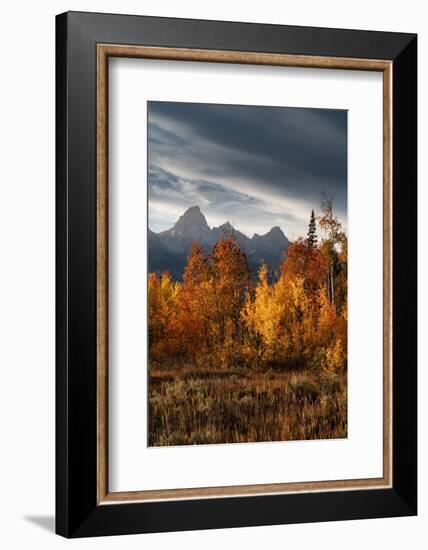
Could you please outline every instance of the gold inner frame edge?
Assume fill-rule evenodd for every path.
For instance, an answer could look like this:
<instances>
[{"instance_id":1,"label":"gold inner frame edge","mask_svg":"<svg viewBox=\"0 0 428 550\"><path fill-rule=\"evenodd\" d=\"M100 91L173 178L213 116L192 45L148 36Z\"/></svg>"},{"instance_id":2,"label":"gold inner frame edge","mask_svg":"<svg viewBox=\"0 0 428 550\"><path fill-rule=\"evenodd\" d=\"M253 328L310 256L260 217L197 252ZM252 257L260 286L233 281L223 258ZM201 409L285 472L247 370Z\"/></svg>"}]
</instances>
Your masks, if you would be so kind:
<instances>
[{"instance_id":1,"label":"gold inner frame edge","mask_svg":"<svg viewBox=\"0 0 428 550\"><path fill-rule=\"evenodd\" d=\"M96 362L97 374L97 505L173 499L174 500L304 492L385 488L392 486L392 253L392 71L393 65L391 61L347 58L198 49L137 46L113 44L97 44L97 134L97 165L96 188L97 210L96 216L97 232L96 252L97 256L97 358ZM263 484L233 486L117 492L109 492L108 483L108 61L109 57L125 57L153 59L210 62L351 70L376 71L383 73L383 476L378 478Z\"/></svg>"}]
</instances>

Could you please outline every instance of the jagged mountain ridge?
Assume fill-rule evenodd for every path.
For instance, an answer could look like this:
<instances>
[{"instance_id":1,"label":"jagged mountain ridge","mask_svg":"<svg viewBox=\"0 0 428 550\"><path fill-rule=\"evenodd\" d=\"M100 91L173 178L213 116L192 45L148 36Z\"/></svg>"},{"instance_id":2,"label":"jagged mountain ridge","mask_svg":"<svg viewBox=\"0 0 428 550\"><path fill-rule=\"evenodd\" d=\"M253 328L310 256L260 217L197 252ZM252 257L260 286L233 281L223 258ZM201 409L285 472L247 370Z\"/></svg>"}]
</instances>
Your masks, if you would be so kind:
<instances>
[{"instance_id":1,"label":"jagged mountain ridge","mask_svg":"<svg viewBox=\"0 0 428 550\"><path fill-rule=\"evenodd\" d=\"M180 280L193 242L197 240L204 248L205 253L210 253L215 243L223 237L228 237L233 235L241 249L246 253L253 277L256 277L261 264L265 261L272 272L278 271L280 265L289 246L289 241L281 229L277 225L264 235L254 234L252 239L234 228L228 221L217 227L210 228L205 217L198 206L193 206L184 212L171 229L158 233L148 230L148 253L149 271L160 273L164 271L169 271L175 280Z\"/></svg>"}]
</instances>

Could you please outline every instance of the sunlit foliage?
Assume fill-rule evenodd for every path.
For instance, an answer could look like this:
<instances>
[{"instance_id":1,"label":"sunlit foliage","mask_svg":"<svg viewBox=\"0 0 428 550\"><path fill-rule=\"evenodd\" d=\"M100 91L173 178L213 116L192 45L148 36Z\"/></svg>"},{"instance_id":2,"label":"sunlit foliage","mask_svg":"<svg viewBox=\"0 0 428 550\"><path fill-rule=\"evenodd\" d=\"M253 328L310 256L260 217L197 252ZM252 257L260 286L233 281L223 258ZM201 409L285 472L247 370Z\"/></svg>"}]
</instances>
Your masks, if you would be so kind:
<instances>
[{"instance_id":1,"label":"sunlit foliage","mask_svg":"<svg viewBox=\"0 0 428 550\"><path fill-rule=\"evenodd\" d=\"M159 361L175 358L190 359L199 365L209 362L222 367L244 366L255 369L276 369L305 368L337 371L346 367L347 285L347 239L338 219L334 217L330 203L325 208L319 222L326 235L317 245L314 213L311 214L307 239L300 238L291 244L276 280L270 280L267 265L261 265L257 283L252 283L246 257L232 236L218 241L209 255L205 255L201 246L194 242L180 283L173 282L169 274L164 272L159 278L155 273L149 275L149 334L150 356Z\"/></svg>"},{"instance_id":2,"label":"sunlit foliage","mask_svg":"<svg viewBox=\"0 0 428 550\"><path fill-rule=\"evenodd\" d=\"M260 266L257 281L252 280L247 258L232 235L217 242L208 255L196 241L192 247L180 282L173 281L168 273L150 274L148 281L149 359L150 367L150 438L153 445L339 437L346 435L347 298L347 236L333 210L332 201L324 200L320 217L311 212L307 238L300 238L291 243L278 273L273 277L267 265ZM317 237L317 222L323 236ZM303 382L295 382L297 374Z\"/></svg>"}]
</instances>

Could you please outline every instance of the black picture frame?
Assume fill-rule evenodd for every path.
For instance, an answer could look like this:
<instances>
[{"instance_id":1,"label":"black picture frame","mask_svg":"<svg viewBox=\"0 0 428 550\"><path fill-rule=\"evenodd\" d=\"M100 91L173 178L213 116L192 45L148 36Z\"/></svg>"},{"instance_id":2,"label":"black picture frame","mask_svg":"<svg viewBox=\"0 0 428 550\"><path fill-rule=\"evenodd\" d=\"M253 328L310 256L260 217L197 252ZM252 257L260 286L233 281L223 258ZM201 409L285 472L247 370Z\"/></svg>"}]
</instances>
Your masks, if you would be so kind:
<instances>
[{"instance_id":1,"label":"black picture frame","mask_svg":"<svg viewBox=\"0 0 428 550\"><path fill-rule=\"evenodd\" d=\"M417 509L417 183L417 35L409 34L118 15L69 12L56 17L56 387L56 533L66 537L77 537L341 520L416 515ZM96 116L96 47L99 43L273 53L312 56L327 56L392 61L392 137L393 216L392 247L393 301L392 320L393 479L391 488L350 490L164 501L97 504L97 474L96 271L96 173L97 169Z\"/></svg>"}]
</instances>

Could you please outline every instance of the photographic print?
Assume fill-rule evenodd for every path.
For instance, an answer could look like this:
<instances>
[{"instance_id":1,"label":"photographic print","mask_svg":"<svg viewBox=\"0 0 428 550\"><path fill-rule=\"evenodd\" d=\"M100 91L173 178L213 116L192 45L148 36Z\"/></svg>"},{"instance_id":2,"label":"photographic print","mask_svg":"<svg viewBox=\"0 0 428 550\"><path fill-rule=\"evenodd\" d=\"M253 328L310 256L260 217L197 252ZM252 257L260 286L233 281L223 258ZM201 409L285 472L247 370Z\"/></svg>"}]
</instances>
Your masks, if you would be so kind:
<instances>
[{"instance_id":1,"label":"photographic print","mask_svg":"<svg viewBox=\"0 0 428 550\"><path fill-rule=\"evenodd\" d=\"M342 110L148 101L148 446L242 443L347 438L347 111Z\"/></svg>"}]
</instances>

